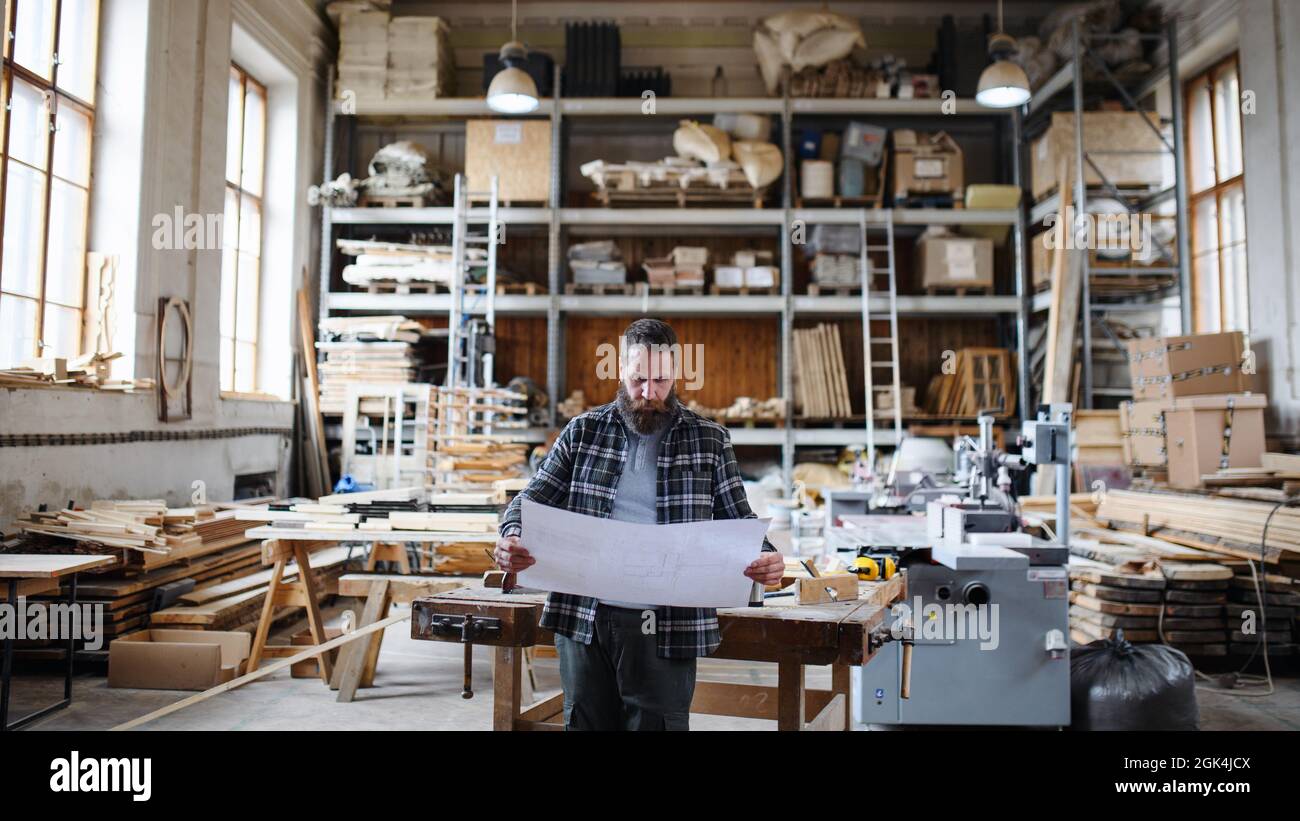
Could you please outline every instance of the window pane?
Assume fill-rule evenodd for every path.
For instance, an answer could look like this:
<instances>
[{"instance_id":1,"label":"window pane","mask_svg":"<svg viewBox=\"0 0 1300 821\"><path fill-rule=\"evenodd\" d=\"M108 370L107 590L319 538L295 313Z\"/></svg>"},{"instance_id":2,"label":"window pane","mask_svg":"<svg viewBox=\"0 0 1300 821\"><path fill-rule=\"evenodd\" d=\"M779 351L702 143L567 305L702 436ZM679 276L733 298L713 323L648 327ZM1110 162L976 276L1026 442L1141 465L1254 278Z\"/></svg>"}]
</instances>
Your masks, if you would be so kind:
<instances>
[{"instance_id":1,"label":"window pane","mask_svg":"<svg viewBox=\"0 0 1300 821\"><path fill-rule=\"evenodd\" d=\"M3 257L0 261L5 291L38 298L42 258L42 231L44 207L44 178L40 173L20 164L9 162L7 173Z\"/></svg>"},{"instance_id":2,"label":"window pane","mask_svg":"<svg viewBox=\"0 0 1300 821\"><path fill-rule=\"evenodd\" d=\"M234 391L234 340L223 336L220 341L220 391Z\"/></svg>"},{"instance_id":3,"label":"window pane","mask_svg":"<svg viewBox=\"0 0 1300 821\"><path fill-rule=\"evenodd\" d=\"M63 104L58 107L56 115L57 131L55 135L52 173L83 187L89 187L90 179L91 133L91 122L89 116L68 104Z\"/></svg>"},{"instance_id":4,"label":"window pane","mask_svg":"<svg viewBox=\"0 0 1300 821\"><path fill-rule=\"evenodd\" d=\"M1224 330L1249 331L1249 314L1246 248L1245 244L1238 244L1224 249L1222 253L1222 279Z\"/></svg>"},{"instance_id":5,"label":"window pane","mask_svg":"<svg viewBox=\"0 0 1300 821\"><path fill-rule=\"evenodd\" d=\"M1196 332L1209 333L1220 331L1220 307L1218 255L1215 251L1205 255L1194 257L1192 271L1194 294L1194 308Z\"/></svg>"},{"instance_id":6,"label":"window pane","mask_svg":"<svg viewBox=\"0 0 1300 821\"><path fill-rule=\"evenodd\" d=\"M1195 81L1191 86L1187 108L1188 126L1188 166L1191 182L1191 192L1195 193L1215 185L1213 146L1212 120L1209 90L1203 81Z\"/></svg>"},{"instance_id":7,"label":"window pane","mask_svg":"<svg viewBox=\"0 0 1300 821\"><path fill-rule=\"evenodd\" d=\"M7 368L21 366L34 356L35 346L35 330L37 302L5 294L0 296L0 329L4 329L0 336L0 367Z\"/></svg>"},{"instance_id":8,"label":"window pane","mask_svg":"<svg viewBox=\"0 0 1300 821\"><path fill-rule=\"evenodd\" d=\"M8 70L4 69L0 74L0 158L4 157L4 141L5 125L7 121L8 113L4 101L8 99ZM3 6L0 6L0 12L3 12Z\"/></svg>"},{"instance_id":9,"label":"window pane","mask_svg":"<svg viewBox=\"0 0 1300 821\"><path fill-rule=\"evenodd\" d=\"M266 101L262 90L250 82L245 96L244 119L242 181L242 187L247 191L260 197L262 193L264 168Z\"/></svg>"},{"instance_id":10,"label":"window pane","mask_svg":"<svg viewBox=\"0 0 1300 821\"><path fill-rule=\"evenodd\" d=\"M1244 188L1238 184L1220 193L1221 212L1219 221L1221 241L1224 246L1245 242L1245 224Z\"/></svg>"},{"instance_id":11,"label":"window pane","mask_svg":"<svg viewBox=\"0 0 1300 821\"><path fill-rule=\"evenodd\" d=\"M28 83L18 80L14 83L10 121L9 155L42 170L46 168L49 132L49 112L44 93Z\"/></svg>"},{"instance_id":12,"label":"window pane","mask_svg":"<svg viewBox=\"0 0 1300 821\"><path fill-rule=\"evenodd\" d=\"M227 187L225 194L222 230L222 249L236 250L238 246L238 232L239 228L238 215L238 192Z\"/></svg>"},{"instance_id":13,"label":"window pane","mask_svg":"<svg viewBox=\"0 0 1300 821\"><path fill-rule=\"evenodd\" d=\"M83 302L88 196L85 190L55 178L52 183L50 207L50 224L46 276L46 299L65 305L81 307Z\"/></svg>"},{"instance_id":14,"label":"window pane","mask_svg":"<svg viewBox=\"0 0 1300 821\"><path fill-rule=\"evenodd\" d=\"M1215 115L1216 162L1219 183L1242 173L1240 118L1240 94L1236 66L1228 66L1216 77L1214 101Z\"/></svg>"},{"instance_id":15,"label":"window pane","mask_svg":"<svg viewBox=\"0 0 1300 821\"><path fill-rule=\"evenodd\" d=\"M240 251L248 253L256 257L260 257L261 245L261 222L260 203L251 197L246 195L240 198L240 206L238 244Z\"/></svg>"},{"instance_id":16,"label":"window pane","mask_svg":"<svg viewBox=\"0 0 1300 821\"><path fill-rule=\"evenodd\" d=\"M1192 214L1193 226L1193 236L1192 250L1194 255L1199 255L1218 248L1217 220L1217 202L1214 196L1210 195L1193 202Z\"/></svg>"},{"instance_id":17,"label":"window pane","mask_svg":"<svg viewBox=\"0 0 1300 821\"><path fill-rule=\"evenodd\" d=\"M243 123L241 78L237 70L232 67L229 84L228 103L227 153L226 176L227 181L235 185L241 184L239 178L242 144Z\"/></svg>"},{"instance_id":18,"label":"window pane","mask_svg":"<svg viewBox=\"0 0 1300 821\"><path fill-rule=\"evenodd\" d=\"M14 25L13 55L16 62L47 80L51 77L52 59L54 48L54 17L56 4L47 0L28 1L18 3Z\"/></svg>"},{"instance_id":19,"label":"window pane","mask_svg":"<svg viewBox=\"0 0 1300 821\"><path fill-rule=\"evenodd\" d=\"M239 392L256 392L256 347L253 343L235 342L235 390Z\"/></svg>"},{"instance_id":20,"label":"window pane","mask_svg":"<svg viewBox=\"0 0 1300 821\"><path fill-rule=\"evenodd\" d=\"M237 309L235 320L237 339L248 342L256 342L258 338L257 328L258 324L258 298L260 291L259 263L257 259L241 251L238 255L238 269L237 287L235 296Z\"/></svg>"},{"instance_id":21,"label":"window pane","mask_svg":"<svg viewBox=\"0 0 1300 821\"><path fill-rule=\"evenodd\" d=\"M222 256L221 292L219 314L219 334L224 337L233 337L235 332L236 294L236 252L231 249L223 249Z\"/></svg>"},{"instance_id":22,"label":"window pane","mask_svg":"<svg viewBox=\"0 0 1300 821\"><path fill-rule=\"evenodd\" d=\"M60 22L60 31L58 53L60 57L57 82L59 88L76 97L89 103L93 103L95 79L99 0L63 0Z\"/></svg>"},{"instance_id":23,"label":"window pane","mask_svg":"<svg viewBox=\"0 0 1300 821\"><path fill-rule=\"evenodd\" d=\"M41 355L71 358L80 355L81 311L47 303L45 307L42 341L45 346Z\"/></svg>"}]
</instances>

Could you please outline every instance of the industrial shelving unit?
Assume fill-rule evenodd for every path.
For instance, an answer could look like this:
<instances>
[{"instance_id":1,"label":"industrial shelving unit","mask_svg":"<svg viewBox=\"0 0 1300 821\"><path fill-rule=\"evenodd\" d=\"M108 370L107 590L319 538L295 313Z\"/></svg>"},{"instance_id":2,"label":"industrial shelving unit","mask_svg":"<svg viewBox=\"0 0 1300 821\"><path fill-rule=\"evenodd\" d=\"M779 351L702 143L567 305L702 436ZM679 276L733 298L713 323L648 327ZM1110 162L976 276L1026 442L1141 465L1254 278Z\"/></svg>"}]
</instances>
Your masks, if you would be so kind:
<instances>
[{"instance_id":1,"label":"industrial shelving unit","mask_svg":"<svg viewBox=\"0 0 1300 821\"><path fill-rule=\"evenodd\" d=\"M1065 204L1074 204L1078 214L1087 213L1089 200L1103 195L1121 201L1133 214L1147 213L1167 203L1173 203L1175 224L1174 259L1170 265L1109 269L1093 269L1088 252L1082 254L1081 344L1080 405L1085 408L1096 407L1098 398L1131 399L1131 391L1125 387L1095 385L1094 373L1098 359L1094 325L1096 321L1110 343L1102 353L1117 361L1127 361L1127 351L1102 320L1109 314L1178 312L1183 334L1191 329L1190 244L1185 166L1185 137L1176 22L1170 21L1163 32L1140 35L1143 42L1154 42L1164 49L1164 63L1135 83L1121 83L1094 52L1095 43L1116 36L1084 33L1075 21L1072 34L1075 58L1066 62L1036 92L1026 108L1025 127L1037 126L1069 93L1069 105L1058 109L1074 112L1074 154L1070 157L1073 191L1058 191L1033 204L1029 185L1022 185L1029 226L1042 225L1047 215L1060 214ZM1173 160L1173 184L1158 191L1127 190L1104 178L1085 146L1083 112L1091 96L1121 101L1127 111L1142 111L1141 102L1166 80L1170 89L1170 116L1160 123L1170 131L1168 137L1160 136ZM1159 289L1145 298L1112 302L1096 301L1090 281L1093 275L1107 273L1143 277L1174 277L1171 287ZM1028 309L1031 315L1048 310L1053 297L1049 291L1032 295ZM1105 82L1086 87L1084 71L1087 64L1098 66ZM1091 166L1103 180L1101 186L1086 185L1085 166ZM1021 139L1021 168L1030 146L1028 139Z\"/></svg>"},{"instance_id":2,"label":"industrial shelving unit","mask_svg":"<svg viewBox=\"0 0 1300 821\"><path fill-rule=\"evenodd\" d=\"M645 208L561 207L564 150L561 144L564 118L632 117L644 115L640 98L563 98L556 72L557 99L545 99L531 116L548 118L552 125L551 199L547 207L501 207L497 216L504 224L548 229L548 294L498 294L495 311L500 315L547 317L547 390L554 405L563 395L563 317L650 313L779 317L781 322L779 395L792 397L793 322L800 317L862 317L886 309L884 295L872 295L868 306L860 296L811 296L793 293L794 263L791 229L797 220L807 224L859 224L861 208L794 208L792 126L797 115L933 117L936 129L944 118L978 116L1012 123L1009 166L1017 184L1020 174L1017 140L1019 113L980 107L972 100L908 99L662 98L655 101L654 117L710 116L720 112L744 112L779 116L786 164L779 208ZM770 295L565 295L562 232L603 228L636 230L659 227L699 231L704 223L711 232L780 231L781 293ZM897 306L900 317L997 318L1014 322L1015 348L1023 353L1030 305L1024 262L1024 209L980 210L917 208L892 211L895 226L955 225L998 225L1010 228L1015 294L956 296L898 295ZM320 312L359 311L413 315L445 313L451 303L449 294L373 294L330 291L335 226L450 225L454 215L451 207L386 209L321 207ZM346 111L339 101L327 105L324 179L334 179L335 132L341 120L355 123L358 118L460 118L497 116L482 99L451 98L399 103L358 101ZM865 444L867 431L873 431L876 445L893 445L893 431L877 430L868 419L864 427L806 428L794 426L790 402L783 427L731 429L733 443L781 448L786 477L792 472L796 447ZM1029 384L1021 367L1018 395L1019 417L1027 416Z\"/></svg>"}]
</instances>

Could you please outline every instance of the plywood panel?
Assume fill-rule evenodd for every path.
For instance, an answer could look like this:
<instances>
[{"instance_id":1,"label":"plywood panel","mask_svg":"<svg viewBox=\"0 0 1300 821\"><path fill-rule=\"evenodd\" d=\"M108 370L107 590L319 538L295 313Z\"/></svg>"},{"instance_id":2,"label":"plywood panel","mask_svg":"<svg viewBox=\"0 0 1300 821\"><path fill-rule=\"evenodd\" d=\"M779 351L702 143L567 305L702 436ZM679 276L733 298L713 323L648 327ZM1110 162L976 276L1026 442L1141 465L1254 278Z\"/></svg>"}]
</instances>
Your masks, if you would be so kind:
<instances>
[{"instance_id":1,"label":"plywood panel","mask_svg":"<svg viewBox=\"0 0 1300 821\"><path fill-rule=\"evenodd\" d=\"M704 352L702 382L698 390L689 391L680 379L676 388L683 402L694 400L708 407L725 407L741 396L765 399L778 395L779 321L776 317L747 318L708 317L663 317L676 331L682 345L701 344ZM590 404L604 403L613 400L617 387L617 380L599 380L596 371L598 347L606 343L617 346L619 335L635 317L574 317L567 318L565 325L565 397L577 388L584 391Z\"/></svg>"}]
</instances>

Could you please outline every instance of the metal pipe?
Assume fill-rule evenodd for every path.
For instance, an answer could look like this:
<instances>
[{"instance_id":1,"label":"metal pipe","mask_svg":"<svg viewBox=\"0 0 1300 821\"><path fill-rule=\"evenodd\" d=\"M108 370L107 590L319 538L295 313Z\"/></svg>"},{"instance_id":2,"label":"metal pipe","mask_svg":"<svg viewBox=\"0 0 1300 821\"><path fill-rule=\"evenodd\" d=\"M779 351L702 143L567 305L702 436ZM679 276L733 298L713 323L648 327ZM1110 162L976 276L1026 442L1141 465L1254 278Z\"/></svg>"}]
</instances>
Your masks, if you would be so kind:
<instances>
[{"instance_id":1,"label":"metal pipe","mask_svg":"<svg viewBox=\"0 0 1300 821\"><path fill-rule=\"evenodd\" d=\"M1179 290L1181 333L1190 333L1193 327L1191 297L1190 260L1191 256L1188 195L1186 188L1186 154L1182 92L1179 71L1177 29L1176 21L1171 20L1167 28L1168 46L1169 84L1174 137L1174 164L1176 211L1176 227L1178 248Z\"/></svg>"},{"instance_id":2,"label":"metal pipe","mask_svg":"<svg viewBox=\"0 0 1300 821\"><path fill-rule=\"evenodd\" d=\"M1056 517L1057 541L1062 545L1069 545L1070 493L1072 436L1071 431L1073 413L1067 404L1067 409L1058 414L1059 420L1064 426L1063 443L1065 452L1056 465Z\"/></svg>"},{"instance_id":3,"label":"metal pipe","mask_svg":"<svg viewBox=\"0 0 1300 821\"><path fill-rule=\"evenodd\" d=\"M1071 227L1077 229L1079 221L1087 219L1087 198L1084 163L1085 150L1083 121L1084 117L1083 85L1084 45L1080 30L1079 17L1072 20L1072 38L1074 46L1074 66L1073 93L1075 141L1075 225ZM1082 320L1081 351L1082 373L1082 406L1092 408L1091 308L1089 251L1076 249L1072 253L1081 254L1081 288ZM1073 351L1058 352L1058 359L1063 353L1067 359L1071 358ZM1053 400L1059 402L1069 398L1053 396Z\"/></svg>"}]
</instances>

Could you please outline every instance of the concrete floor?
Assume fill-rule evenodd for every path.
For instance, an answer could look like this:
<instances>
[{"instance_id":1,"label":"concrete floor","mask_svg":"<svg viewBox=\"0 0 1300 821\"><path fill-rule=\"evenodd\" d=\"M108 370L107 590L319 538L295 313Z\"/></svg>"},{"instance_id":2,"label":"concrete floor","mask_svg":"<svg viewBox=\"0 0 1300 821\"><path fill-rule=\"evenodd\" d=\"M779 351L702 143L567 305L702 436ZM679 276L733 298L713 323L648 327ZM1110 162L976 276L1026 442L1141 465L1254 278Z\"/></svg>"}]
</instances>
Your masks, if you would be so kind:
<instances>
[{"instance_id":1,"label":"concrete floor","mask_svg":"<svg viewBox=\"0 0 1300 821\"><path fill-rule=\"evenodd\" d=\"M144 730L485 730L491 727L491 648L476 647L473 683L476 695L470 700L461 699L463 652L458 644L411 641L407 622L387 628L374 688L359 690L356 701L342 705L318 679L293 679L285 671L211 698L145 725ZM47 730L104 730L190 696L191 692L109 689L101 672L75 677L73 704L29 728ZM1275 680L1276 694L1266 698L1245 698L1198 689L1202 730L1300 730L1300 676L1291 673ZM62 676L52 671L16 676L10 715L22 715L61 697ZM769 685L776 685L776 665L704 659L699 666L700 679ZM693 730L759 730L776 728L773 721L692 715ZM553 659L539 659L534 664L539 696L559 691L558 663ZM809 667L805 677L810 688L829 688L830 668ZM338 603L324 611L328 622L335 623L347 605ZM276 640L287 644L287 636L303 628L301 623L276 631Z\"/></svg>"}]
</instances>

